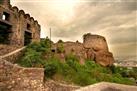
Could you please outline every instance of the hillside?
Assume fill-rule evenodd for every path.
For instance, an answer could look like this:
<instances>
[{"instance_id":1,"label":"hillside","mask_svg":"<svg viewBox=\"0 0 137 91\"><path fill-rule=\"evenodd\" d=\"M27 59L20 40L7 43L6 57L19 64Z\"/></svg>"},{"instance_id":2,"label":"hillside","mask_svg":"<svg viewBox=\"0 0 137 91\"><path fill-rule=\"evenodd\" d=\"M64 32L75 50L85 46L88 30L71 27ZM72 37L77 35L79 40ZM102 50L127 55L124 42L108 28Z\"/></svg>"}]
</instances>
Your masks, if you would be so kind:
<instances>
[{"instance_id":1,"label":"hillside","mask_svg":"<svg viewBox=\"0 0 137 91\"><path fill-rule=\"evenodd\" d=\"M62 83L69 84L75 84L80 86L84 86L99 82L105 81L107 82L111 82L124 84L135 85L135 79L137 79L136 68L132 69L129 69L120 67L110 66L108 67L104 67L94 61L95 60L86 59L83 64L80 63L78 57L72 54L68 55L65 56L65 60L62 61L60 58L50 51L50 40L48 39L44 39L46 40L43 40L39 43L33 43L28 46L24 55L17 63L22 66L27 67L41 67L45 69L45 78L46 80L51 79ZM132 78L134 79L129 79Z\"/></svg>"}]
</instances>

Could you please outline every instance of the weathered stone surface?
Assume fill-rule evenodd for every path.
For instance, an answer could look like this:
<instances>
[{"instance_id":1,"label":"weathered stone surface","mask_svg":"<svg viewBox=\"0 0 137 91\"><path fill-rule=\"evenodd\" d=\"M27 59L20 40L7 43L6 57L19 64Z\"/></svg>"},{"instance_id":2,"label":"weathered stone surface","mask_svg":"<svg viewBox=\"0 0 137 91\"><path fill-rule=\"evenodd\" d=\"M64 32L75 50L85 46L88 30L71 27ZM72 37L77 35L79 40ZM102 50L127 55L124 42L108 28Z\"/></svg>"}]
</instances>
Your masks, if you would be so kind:
<instances>
[{"instance_id":1,"label":"weathered stone surface","mask_svg":"<svg viewBox=\"0 0 137 91\"><path fill-rule=\"evenodd\" d=\"M80 88L80 86L68 85L63 84L55 82L56 81L50 80L46 82L45 85L47 85L49 87L50 91L73 91Z\"/></svg>"},{"instance_id":2,"label":"weathered stone surface","mask_svg":"<svg viewBox=\"0 0 137 91\"><path fill-rule=\"evenodd\" d=\"M105 51L99 51L95 53L95 61L99 64L101 64L103 66L111 66L114 62L113 54L109 52Z\"/></svg>"},{"instance_id":3,"label":"weathered stone surface","mask_svg":"<svg viewBox=\"0 0 137 91\"><path fill-rule=\"evenodd\" d=\"M10 6L10 0L0 0L0 24L4 25L5 28L5 26L10 28L7 29L5 30L2 29L1 31L4 30L2 31L7 31L6 35L7 34L10 34L6 37L5 38L5 39L8 38L7 40L8 40L10 45L24 46L25 42L24 43L25 37L25 32L29 33L31 37L32 38L28 40L35 41L40 41L40 30L41 28L37 21L32 17L28 14L24 14L26 13L22 10L19 10L15 5L13 8L11 4ZM1 33L0 35L1 37Z\"/></svg>"},{"instance_id":4,"label":"weathered stone surface","mask_svg":"<svg viewBox=\"0 0 137 91\"><path fill-rule=\"evenodd\" d=\"M13 51L21 47L14 45L12 45L12 46L0 44L0 56L4 55Z\"/></svg>"},{"instance_id":5,"label":"weathered stone surface","mask_svg":"<svg viewBox=\"0 0 137 91\"><path fill-rule=\"evenodd\" d=\"M0 91L71 91L79 88L79 86L66 85L62 84L52 81L44 81L44 69L42 68L27 68L21 67L15 64L13 64L7 61L0 59Z\"/></svg>"},{"instance_id":6,"label":"weathered stone surface","mask_svg":"<svg viewBox=\"0 0 137 91\"><path fill-rule=\"evenodd\" d=\"M4 59L4 60L8 60L9 62L15 63L22 55L24 53L25 47L23 47L13 51L14 51L10 52L12 49L8 51L6 51L11 53L7 53L7 54L3 55L2 56L0 55L0 58ZM16 48L14 48L14 46L13 46L13 49L16 49ZM5 50L8 49L8 45L7 48ZM12 46L10 47L9 48L12 48ZM18 47L17 47L18 48ZM5 53L6 53L6 52Z\"/></svg>"},{"instance_id":7,"label":"weathered stone surface","mask_svg":"<svg viewBox=\"0 0 137 91\"><path fill-rule=\"evenodd\" d=\"M71 53L77 54L82 53L82 50L84 50L83 45L82 43L70 42L65 42L64 41L63 46L64 44L65 54L68 55Z\"/></svg>"},{"instance_id":8,"label":"weathered stone surface","mask_svg":"<svg viewBox=\"0 0 137 91\"><path fill-rule=\"evenodd\" d=\"M26 68L22 67L12 64L9 62L2 60L0 60L0 91L47 91L48 87L47 86L47 90L44 86L43 83L44 78L43 80L44 76L44 69L42 68Z\"/></svg>"},{"instance_id":9,"label":"weathered stone surface","mask_svg":"<svg viewBox=\"0 0 137 91\"><path fill-rule=\"evenodd\" d=\"M97 63L103 66L110 66L112 65L114 61L113 54L109 52L108 47L106 40L103 36L98 35L86 34L88 35L84 35L83 41L84 41L83 43L75 42L62 42L64 46L64 51L65 49L64 53L61 53L62 56L64 54L63 58L64 60L66 55L67 57L69 54L73 54L74 55L78 58L80 63L83 64L85 61L85 59L88 59L96 61L96 63ZM58 51L56 50L58 46L57 47L58 43L57 43L53 45L55 46L54 47L55 51ZM60 56L58 57L61 59L63 59ZM55 54L56 56L57 52L55 52Z\"/></svg>"},{"instance_id":10,"label":"weathered stone surface","mask_svg":"<svg viewBox=\"0 0 137 91\"><path fill-rule=\"evenodd\" d=\"M80 88L81 89L74 90L77 91L137 91L137 86L133 86L120 84L105 82L102 82L92 85Z\"/></svg>"},{"instance_id":11,"label":"weathered stone surface","mask_svg":"<svg viewBox=\"0 0 137 91\"><path fill-rule=\"evenodd\" d=\"M103 36L98 35L88 34L89 35L85 35L84 38L83 43L85 48L91 48L95 51L104 50L108 51L108 48L106 40Z\"/></svg>"},{"instance_id":12,"label":"weathered stone surface","mask_svg":"<svg viewBox=\"0 0 137 91\"><path fill-rule=\"evenodd\" d=\"M87 59L89 59L94 60L95 58L95 51L94 53L93 49L87 49L86 55L87 53Z\"/></svg>"}]
</instances>

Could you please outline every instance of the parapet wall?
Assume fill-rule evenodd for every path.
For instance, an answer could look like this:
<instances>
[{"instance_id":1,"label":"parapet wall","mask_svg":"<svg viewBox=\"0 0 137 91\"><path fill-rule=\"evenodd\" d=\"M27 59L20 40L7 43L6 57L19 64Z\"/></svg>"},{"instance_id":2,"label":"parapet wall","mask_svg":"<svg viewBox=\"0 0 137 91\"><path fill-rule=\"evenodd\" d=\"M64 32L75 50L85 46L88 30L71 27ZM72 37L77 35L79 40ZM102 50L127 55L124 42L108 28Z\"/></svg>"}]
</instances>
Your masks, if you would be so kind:
<instances>
[{"instance_id":1,"label":"parapet wall","mask_svg":"<svg viewBox=\"0 0 137 91\"><path fill-rule=\"evenodd\" d=\"M57 83L53 81L44 81L45 74L44 73L44 68L27 68L16 65L18 64L13 64L16 60L23 52L25 49L25 47L23 47L21 48L16 50L12 52L2 56L0 56L0 91L71 91L75 89L76 89L80 88L77 86L65 85Z\"/></svg>"},{"instance_id":2,"label":"parapet wall","mask_svg":"<svg viewBox=\"0 0 137 91\"><path fill-rule=\"evenodd\" d=\"M7 60L12 63L15 63L22 55L25 49L25 47L24 47L17 49L11 52L4 55L0 56L1 59ZM5 47L5 49L6 49L6 48Z\"/></svg>"},{"instance_id":3,"label":"parapet wall","mask_svg":"<svg viewBox=\"0 0 137 91\"><path fill-rule=\"evenodd\" d=\"M12 64L9 62L1 59L0 62L0 91L47 91L45 90L44 89L43 81L44 75L44 69L42 68L26 68L18 66L19 65Z\"/></svg>"},{"instance_id":4,"label":"parapet wall","mask_svg":"<svg viewBox=\"0 0 137 91\"><path fill-rule=\"evenodd\" d=\"M137 91L137 86L133 86L120 84L105 82L101 82L99 83L98 83L84 87L81 88L74 91Z\"/></svg>"}]
</instances>

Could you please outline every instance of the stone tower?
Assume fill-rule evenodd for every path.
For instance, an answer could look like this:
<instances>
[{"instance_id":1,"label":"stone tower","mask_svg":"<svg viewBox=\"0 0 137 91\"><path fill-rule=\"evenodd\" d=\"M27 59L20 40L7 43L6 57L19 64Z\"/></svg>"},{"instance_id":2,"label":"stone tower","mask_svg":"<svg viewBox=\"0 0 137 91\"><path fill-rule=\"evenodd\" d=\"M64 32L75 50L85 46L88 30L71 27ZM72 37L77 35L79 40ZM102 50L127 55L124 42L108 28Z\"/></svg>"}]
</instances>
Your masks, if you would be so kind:
<instances>
[{"instance_id":1,"label":"stone tower","mask_svg":"<svg viewBox=\"0 0 137 91\"><path fill-rule=\"evenodd\" d=\"M5 8L9 8L10 6L10 0L0 0L0 4Z\"/></svg>"}]
</instances>

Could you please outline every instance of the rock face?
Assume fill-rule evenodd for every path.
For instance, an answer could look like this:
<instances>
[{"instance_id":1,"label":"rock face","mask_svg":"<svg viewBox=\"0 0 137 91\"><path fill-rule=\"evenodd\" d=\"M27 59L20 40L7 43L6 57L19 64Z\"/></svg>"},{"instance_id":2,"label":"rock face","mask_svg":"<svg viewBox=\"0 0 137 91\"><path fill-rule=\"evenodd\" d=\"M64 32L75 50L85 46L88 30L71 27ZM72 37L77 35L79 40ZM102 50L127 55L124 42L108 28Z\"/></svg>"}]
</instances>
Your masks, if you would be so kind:
<instances>
[{"instance_id":1,"label":"rock face","mask_svg":"<svg viewBox=\"0 0 137 91\"><path fill-rule=\"evenodd\" d=\"M111 66L113 64L114 60L112 53L105 51L99 51L95 53L95 61L99 64L101 64L103 66Z\"/></svg>"},{"instance_id":2,"label":"rock face","mask_svg":"<svg viewBox=\"0 0 137 91\"><path fill-rule=\"evenodd\" d=\"M84 48L89 49L91 50L92 48L92 54L91 52L90 54L91 51L88 51L90 52L86 55L91 56L93 57L94 54L94 60L97 61L95 62L103 66L111 66L112 65L114 61L113 54L110 52L109 51L108 46L106 40L103 36L98 35L94 35L87 33L89 34L86 34L83 36L84 38L83 42Z\"/></svg>"},{"instance_id":3,"label":"rock face","mask_svg":"<svg viewBox=\"0 0 137 91\"><path fill-rule=\"evenodd\" d=\"M65 58L65 55L73 54L74 55L78 58L81 64L83 64L86 58L87 59L88 59L96 61L96 63L97 63L103 66L110 66L112 65L114 61L113 55L110 51L109 53L109 50L106 40L103 36L90 34L88 33L89 34L85 34L83 37L83 43L75 42L63 42L64 49L64 53L62 53L61 55L65 54L64 55ZM56 50L58 46L57 47L58 43L57 42L54 46L55 50ZM57 52L56 54L58 54Z\"/></svg>"},{"instance_id":4,"label":"rock face","mask_svg":"<svg viewBox=\"0 0 137 91\"><path fill-rule=\"evenodd\" d=\"M106 40L103 36L97 35L86 34L82 37L84 37L83 44L85 48L93 49L95 51L103 50L108 51L108 48Z\"/></svg>"}]
</instances>

